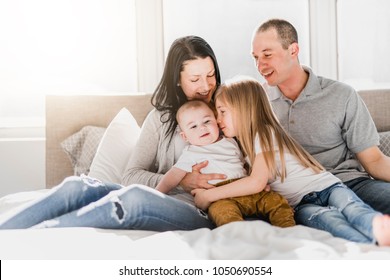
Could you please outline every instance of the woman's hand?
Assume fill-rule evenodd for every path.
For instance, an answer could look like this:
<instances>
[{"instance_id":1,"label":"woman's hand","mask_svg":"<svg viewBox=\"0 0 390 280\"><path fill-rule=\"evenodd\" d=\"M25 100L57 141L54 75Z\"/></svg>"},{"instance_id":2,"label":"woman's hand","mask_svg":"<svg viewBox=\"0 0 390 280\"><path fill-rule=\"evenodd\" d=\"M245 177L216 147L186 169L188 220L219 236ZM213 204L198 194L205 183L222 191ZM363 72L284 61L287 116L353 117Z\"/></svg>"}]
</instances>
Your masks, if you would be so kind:
<instances>
[{"instance_id":1,"label":"woman's hand","mask_svg":"<svg viewBox=\"0 0 390 280\"><path fill-rule=\"evenodd\" d=\"M180 183L180 184L186 192L190 192L194 189L207 189L215 187L207 182L213 180L221 179L222 180L226 178L226 176L227 175L214 173L210 174L202 174L200 170L208 165L208 161L204 161L200 163L193 166L192 171L191 173L187 173Z\"/></svg>"},{"instance_id":2,"label":"woman's hand","mask_svg":"<svg viewBox=\"0 0 390 280\"><path fill-rule=\"evenodd\" d=\"M194 201L196 206L201 209L205 211L207 210L211 203L211 201L209 201L206 194L207 194L207 190L205 189L193 189L191 192L191 193L194 197Z\"/></svg>"}]
</instances>

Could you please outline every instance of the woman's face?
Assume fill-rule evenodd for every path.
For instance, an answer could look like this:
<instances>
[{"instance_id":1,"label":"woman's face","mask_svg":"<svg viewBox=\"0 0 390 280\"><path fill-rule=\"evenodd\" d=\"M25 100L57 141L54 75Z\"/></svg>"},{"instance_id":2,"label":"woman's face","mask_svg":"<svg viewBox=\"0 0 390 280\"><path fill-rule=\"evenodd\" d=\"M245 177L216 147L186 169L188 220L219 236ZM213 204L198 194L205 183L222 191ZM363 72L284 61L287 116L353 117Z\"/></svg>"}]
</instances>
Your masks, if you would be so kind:
<instances>
[{"instance_id":1,"label":"woman's face","mask_svg":"<svg viewBox=\"0 0 390 280\"><path fill-rule=\"evenodd\" d=\"M183 63L183 70L180 74L180 85L182 89L188 100L198 99L209 103L215 91L217 82L216 81L215 70L213 60L209 57L205 58L198 58L194 60L188 60Z\"/></svg>"},{"instance_id":2,"label":"woman's face","mask_svg":"<svg viewBox=\"0 0 390 280\"><path fill-rule=\"evenodd\" d=\"M218 115L217 118L217 122L220 128L226 137L230 137L229 138L237 136L237 132L234 125L233 118L233 112L231 108L220 98L219 97L216 101L216 107Z\"/></svg>"}]
</instances>

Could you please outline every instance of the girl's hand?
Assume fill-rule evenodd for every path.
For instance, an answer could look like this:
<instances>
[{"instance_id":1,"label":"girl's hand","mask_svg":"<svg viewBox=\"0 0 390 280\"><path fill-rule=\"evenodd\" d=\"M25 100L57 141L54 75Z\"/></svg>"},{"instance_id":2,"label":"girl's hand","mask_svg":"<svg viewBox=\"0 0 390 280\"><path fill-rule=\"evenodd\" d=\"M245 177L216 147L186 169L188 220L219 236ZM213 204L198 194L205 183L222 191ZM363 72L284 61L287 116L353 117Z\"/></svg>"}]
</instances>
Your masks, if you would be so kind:
<instances>
[{"instance_id":1,"label":"girl's hand","mask_svg":"<svg viewBox=\"0 0 390 280\"><path fill-rule=\"evenodd\" d=\"M209 201L206 194L207 194L207 190L205 189L193 189L191 192L191 193L194 197L194 201L196 206L201 209L205 211L207 210L211 203L211 201Z\"/></svg>"},{"instance_id":2,"label":"girl's hand","mask_svg":"<svg viewBox=\"0 0 390 280\"><path fill-rule=\"evenodd\" d=\"M200 163L193 166L192 171L191 173L187 173L180 183L180 184L186 192L191 192L192 190L201 188L202 189L207 189L215 187L215 186L208 183L210 180L225 179L227 175L214 173L210 174L202 174L200 170L208 165L208 161L205 161Z\"/></svg>"}]
</instances>

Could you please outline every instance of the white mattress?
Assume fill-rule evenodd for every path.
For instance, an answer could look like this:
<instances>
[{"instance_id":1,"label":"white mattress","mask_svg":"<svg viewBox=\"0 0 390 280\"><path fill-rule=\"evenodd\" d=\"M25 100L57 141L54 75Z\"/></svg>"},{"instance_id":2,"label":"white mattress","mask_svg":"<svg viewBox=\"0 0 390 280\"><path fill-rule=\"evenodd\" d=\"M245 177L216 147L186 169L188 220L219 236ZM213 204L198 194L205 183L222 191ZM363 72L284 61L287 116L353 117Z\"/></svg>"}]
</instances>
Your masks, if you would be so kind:
<instances>
[{"instance_id":1,"label":"white mattress","mask_svg":"<svg viewBox=\"0 0 390 280\"><path fill-rule=\"evenodd\" d=\"M0 259L18 260L27 259L44 259L65 260L82 259L97 260L142 259L146 260L159 259L173 260L208 259L267 259L271 260L290 259L301 259L305 260L320 259L379 259L390 260L390 248L378 247L374 245L360 244L333 237L326 232L302 226L297 226L290 228L278 228L261 221L246 221L233 223L211 230L205 228L191 231L177 231L160 232L132 230L106 230L94 228L27 229L23 230L0 230ZM44 194L48 190L44 190L19 193L8 195L0 199L0 218L11 213L27 202Z\"/></svg>"}]
</instances>

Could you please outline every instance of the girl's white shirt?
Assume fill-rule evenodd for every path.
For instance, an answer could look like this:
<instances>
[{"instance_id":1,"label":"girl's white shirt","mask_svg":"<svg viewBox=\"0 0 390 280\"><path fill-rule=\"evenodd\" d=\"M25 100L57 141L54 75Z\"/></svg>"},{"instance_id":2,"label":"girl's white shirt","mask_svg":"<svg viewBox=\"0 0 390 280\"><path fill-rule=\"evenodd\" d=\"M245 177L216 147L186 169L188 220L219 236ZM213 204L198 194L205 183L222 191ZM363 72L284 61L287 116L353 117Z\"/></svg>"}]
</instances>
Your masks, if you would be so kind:
<instances>
[{"instance_id":1,"label":"girl's white shirt","mask_svg":"<svg viewBox=\"0 0 390 280\"><path fill-rule=\"evenodd\" d=\"M316 173L313 169L305 167L299 162L297 158L288 152L284 153L286 168L286 176L283 183L281 181L281 177L277 177L268 181L271 189L279 193L287 199L291 207L296 207L305 195L311 192L321 191L334 184L341 181L334 175L327 171ZM277 167L280 171L281 166L280 155L278 145L274 146ZM255 153L257 154L263 152L260 145L260 139L257 134L255 141Z\"/></svg>"}]
</instances>

